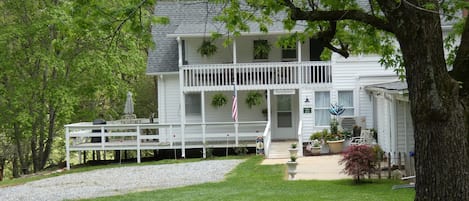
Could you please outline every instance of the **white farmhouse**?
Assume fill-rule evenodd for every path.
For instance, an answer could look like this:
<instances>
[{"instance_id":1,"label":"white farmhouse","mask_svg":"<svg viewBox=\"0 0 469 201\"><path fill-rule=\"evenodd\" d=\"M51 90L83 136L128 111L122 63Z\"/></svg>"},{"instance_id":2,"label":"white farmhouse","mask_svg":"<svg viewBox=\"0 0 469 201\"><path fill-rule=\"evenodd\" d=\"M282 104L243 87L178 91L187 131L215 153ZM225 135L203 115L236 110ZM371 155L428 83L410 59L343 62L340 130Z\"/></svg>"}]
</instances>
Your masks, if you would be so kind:
<instances>
[{"instance_id":1,"label":"white farmhouse","mask_svg":"<svg viewBox=\"0 0 469 201\"><path fill-rule=\"evenodd\" d=\"M88 123L71 124L66 126L67 161L70 161L70 151L98 150L137 150L138 161L140 161L140 150L176 149L184 158L188 149L202 149L205 157L206 148L219 148L243 146L255 147L257 137L263 136L265 153L268 158L272 141L293 140L301 145L308 142L310 135L314 132L329 128L331 117L329 111L330 105L336 103L344 106L346 110L340 119L348 119L349 124L358 125L365 129L375 129L378 133L378 144L387 152L405 152L414 151L413 132L407 95L406 84L401 82L392 70L387 70L379 64L377 55L354 55L346 59L334 53L329 61L320 61L320 54L324 48L316 39L310 39L304 42L298 41L295 47L282 48L275 45L280 37L302 30L300 25L291 31L284 31L282 21L275 21L269 28L269 33L262 33L256 24L250 24L250 31L234 38L232 43L227 46L222 45L227 35L220 39L212 41L210 32L225 34L223 25L212 20L215 15L219 13L220 7L202 2L167 2L163 1L156 4L155 15L168 17L170 21L168 25L153 25L152 32L156 47L149 52L147 74L158 78L158 122L146 123L142 121L110 123L103 125L92 125ZM211 55L202 55L199 49L204 41L211 41L216 47L216 51ZM89 143L84 137L101 137L99 143ZM130 137L133 141L112 139L123 137ZM259 103L248 106L246 99ZM220 105L215 107L212 103L215 97ZM236 93L236 109L232 101ZM237 112L237 120L233 120L233 112ZM144 132L144 130L157 130L157 132ZM260 51L267 45L267 51Z\"/></svg>"},{"instance_id":2,"label":"white farmhouse","mask_svg":"<svg viewBox=\"0 0 469 201\"><path fill-rule=\"evenodd\" d=\"M379 134L379 143L386 152L413 150L412 128L404 83L400 83L395 73L391 70L386 70L378 63L379 57L372 55L352 56L346 59L334 54L329 61L320 61L319 56L324 47L315 39L297 43L296 47L282 48L275 45L280 36L303 30L300 25L290 32L284 30L281 21L274 22L269 28L269 33L262 33L255 24L250 24L250 31L234 38L233 43L226 47L222 45L224 38L213 41L218 50L211 56L203 56L198 51L203 41L210 40L210 32L223 33L223 25L212 21L212 17L218 13L219 6L203 3L159 2L156 8L156 15L168 17L171 22L167 25L155 25L153 30L156 49L150 52L147 73L158 77L158 111L160 123L180 123L181 128L160 130L160 135L177 136L188 146L195 144L200 148L211 141L228 141L236 144L253 144L257 136L266 135L267 140L296 140L301 144L308 141L312 132L328 128L331 117L328 111L330 104L339 103L347 109L341 117L354 117L356 124L366 128L375 128ZM262 104L250 107L245 103L250 94L261 94ZM237 94L238 122L232 120L232 97L235 86ZM214 107L211 103L214 96L221 93L227 98L227 104L220 107ZM266 43L271 47L267 54L259 55L255 49ZM393 89L393 85L403 85L403 88Z\"/></svg>"}]
</instances>

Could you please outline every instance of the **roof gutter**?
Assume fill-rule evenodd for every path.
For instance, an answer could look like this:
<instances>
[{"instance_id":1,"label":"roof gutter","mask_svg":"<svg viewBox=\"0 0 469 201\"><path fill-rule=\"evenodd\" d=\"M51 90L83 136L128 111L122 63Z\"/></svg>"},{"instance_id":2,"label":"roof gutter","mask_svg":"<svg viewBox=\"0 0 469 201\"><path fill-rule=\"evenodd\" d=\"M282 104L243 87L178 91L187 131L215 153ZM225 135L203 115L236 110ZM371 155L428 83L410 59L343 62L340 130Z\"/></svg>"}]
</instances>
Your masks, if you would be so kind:
<instances>
[{"instance_id":1,"label":"roof gutter","mask_svg":"<svg viewBox=\"0 0 469 201\"><path fill-rule=\"evenodd\" d=\"M268 33L260 32L241 32L241 35L244 36L256 36L275 35L279 35L293 33L295 32L283 31L274 31L272 32L266 32ZM171 38L175 38L179 37L184 38L198 38L207 37L207 34L205 33L195 33L181 34L173 33L171 34L167 34L166 36ZM302 31L294 31L297 32L304 32ZM226 36L228 36L228 34L223 34Z\"/></svg>"},{"instance_id":2,"label":"roof gutter","mask_svg":"<svg viewBox=\"0 0 469 201\"><path fill-rule=\"evenodd\" d=\"M178 75L179 72L177 71L173 72L147 72L146 75L152 76L167 75Z\"/></svg>"}]
</instances>

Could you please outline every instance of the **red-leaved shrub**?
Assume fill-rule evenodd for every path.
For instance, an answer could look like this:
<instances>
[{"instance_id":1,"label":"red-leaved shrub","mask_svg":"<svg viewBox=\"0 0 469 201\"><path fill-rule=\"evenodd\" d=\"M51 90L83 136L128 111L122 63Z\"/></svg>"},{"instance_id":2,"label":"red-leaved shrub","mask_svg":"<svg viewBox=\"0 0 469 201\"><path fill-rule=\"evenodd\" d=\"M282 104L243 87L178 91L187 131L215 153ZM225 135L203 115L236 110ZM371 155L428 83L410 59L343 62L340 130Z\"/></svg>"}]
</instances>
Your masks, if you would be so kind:
<instances>
[{"instance_id":1,"label":"red-leaved shrub","mask_svg":"<svg viewBox=\"0 0 469 201\"><path fill-rule=\"evenodd\" d=\"M376 161L376 157L372 147L365 145L359 145L355 146L349 146L343 154L342 153L343 158L339 162L339 164L345 164L343 172L349 175L353 175L355 182L360 182L360 177L370 172L370 173L374 171L374 166Z\"/></svg>"}]
</instances>

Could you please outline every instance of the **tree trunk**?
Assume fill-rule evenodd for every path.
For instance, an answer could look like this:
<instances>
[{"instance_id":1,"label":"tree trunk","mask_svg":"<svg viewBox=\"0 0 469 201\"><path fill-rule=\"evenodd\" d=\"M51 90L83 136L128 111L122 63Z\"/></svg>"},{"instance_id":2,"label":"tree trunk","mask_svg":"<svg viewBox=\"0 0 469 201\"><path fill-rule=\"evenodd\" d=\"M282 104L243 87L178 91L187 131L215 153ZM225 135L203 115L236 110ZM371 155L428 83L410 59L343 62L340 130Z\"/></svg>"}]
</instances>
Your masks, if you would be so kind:
<instances>
[{"instance_id":1,"label":"tree trunk","mask_svg":"<svg viewBox=\"0 0 469 201\"><path fill-rule=\"evenodd\" d=\"M21 144L21 140L20 139L22 138L19 126L17 125L19 124L14 123L14 137L16 149L16 153L18 157L22 173L24 174L28 174L28 163L26 158L23 154L23 148Z\"/></svg>"},{"instance_id":2,"label":"tree trunk","mask_svg":"<svg viewBox=\"0 0 469 201\"><path fill-rule=\"evenodd\" d=\"M402 6L401 9L390 10L387 14L392 24L399 42L404 58L414 130L415 143L416 179L416 201L431 200L469 200L469 174L467 165L469 164L467 134L467 128L465 122L464 108L460 100L458 83L450 77L447 71L444 57L442 36L440 20L438 14L422 11L410 6Z\"/></svg>"},{"instance_id":3,"label":"tree trunk","mask_svg":"<svg viewBox=\"0 0 469 201\"><path fill-rule=\"evenodd\" d=\"M7 161L3 158L0 158L0 181L3 181L4 171L5 161Z\"/></svg>"}]
</instances>

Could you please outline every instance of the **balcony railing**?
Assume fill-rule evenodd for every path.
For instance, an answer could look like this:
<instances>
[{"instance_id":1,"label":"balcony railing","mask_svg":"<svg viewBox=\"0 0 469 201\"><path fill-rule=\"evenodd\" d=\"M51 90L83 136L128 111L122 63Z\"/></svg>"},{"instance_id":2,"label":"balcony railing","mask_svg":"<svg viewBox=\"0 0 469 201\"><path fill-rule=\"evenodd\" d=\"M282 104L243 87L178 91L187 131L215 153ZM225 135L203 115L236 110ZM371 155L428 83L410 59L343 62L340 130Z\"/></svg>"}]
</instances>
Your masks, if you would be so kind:
<instances>
[{"instance_id":1,"label":"balcony railing","mask_svg":"<svg viewBox=\"0 0 469 201\"><path fill-rule=\"evenodd\" d=\"M326 84L332 82L332 68L330 62L321 62L309 61L307 62L280 62L258 63L221 64L211 64L189 65L185 65L180 68L183 78L183 86L186 87L209 86L230 86L235 82L238 86L249 85L278 85L301 84Z\"/></svg>"}]
</instances>

